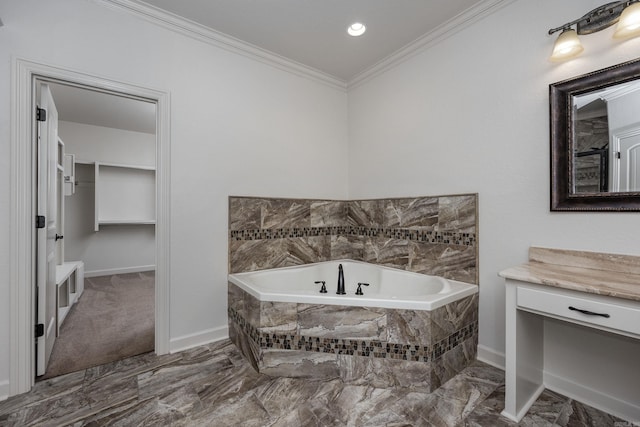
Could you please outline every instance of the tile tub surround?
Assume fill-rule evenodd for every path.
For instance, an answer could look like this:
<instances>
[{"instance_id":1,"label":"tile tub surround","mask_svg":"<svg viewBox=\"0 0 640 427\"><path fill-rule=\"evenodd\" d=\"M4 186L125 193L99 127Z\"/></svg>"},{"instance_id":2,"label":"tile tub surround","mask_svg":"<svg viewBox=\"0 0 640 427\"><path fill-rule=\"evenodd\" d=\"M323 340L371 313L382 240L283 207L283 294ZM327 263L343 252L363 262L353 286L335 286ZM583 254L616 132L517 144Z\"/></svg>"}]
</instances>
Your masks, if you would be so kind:
<instances>
[{"instance_id":1,"label":"tile tub surround","mask_svg":"<svg viewBox=\"0 0 640 427\"><path fill-rule=\"evenodd\" d=\"M478 334L478 293L432 311L428 311L260 301L232 283L228 283L230 337L256 371L273 376L323 378L341 378L345 383L383 388L406 388L430 392L436 389L475 360Z\"/></svg>"},{"instance_id":2,"label":"tile tub surround","mask_svg":"<svg viewBox=\"0 0 640 427\"><path fill-rule=\"evenodd\" d=\"M478 285L478 235L477 194L458 195L347 201L243 197L229 196L229 272L234 273L305 264L346 258L403 269L414 272L439 276Z\"/></svg>"}]
</instances>

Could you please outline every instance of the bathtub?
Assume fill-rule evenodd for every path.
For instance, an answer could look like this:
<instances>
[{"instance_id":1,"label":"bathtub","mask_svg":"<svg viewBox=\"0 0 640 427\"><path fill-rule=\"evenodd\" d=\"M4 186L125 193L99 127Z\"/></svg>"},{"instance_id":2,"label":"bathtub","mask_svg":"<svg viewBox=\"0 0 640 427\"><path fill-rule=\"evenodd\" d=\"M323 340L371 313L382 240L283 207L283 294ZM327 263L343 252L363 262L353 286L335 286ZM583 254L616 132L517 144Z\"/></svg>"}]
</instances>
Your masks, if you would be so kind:
<instances>
[{"instance_id":1,"label":"bathtub","mask_svg":"<svg viewBox=\"0 0 640 427\"><path fill-rule=\"evenodd\" d=\"M430 311L477 293L478 286L436 276L431 276L368 263L344 259L297 266L242 273L230 274L228 280L260 301L337 305L361 307L375 307L395 309L406 309ZM346 295L336 295L339 264L343 266ZM370 285L361 287L363 295L356 295L357 284L365 282ZM327 293L319 293L321 286L317 281L325 281Z\"/></svg>"},{"instance_id":2,"label":"bathtub","mask_svg":"<svg viewBox=\"0 0 640 427\"><path fill-rule=\"evenodd\" d=\"M230 339L256 371L273 376L332 379L339 378L346 383L384 388L407 388L430 393L474 361L477 353L478 321L478 286L460 282L351 260L344 259L299 266L232 274L228 275L228 314ZM343 267L346 295L337 295L338 265ZM362 282L370 284L362 287L363 295L356 295L357 284ZM328 293L319 293L321 286L317 281L325 281Z\"/></svg>"}]
</instances>

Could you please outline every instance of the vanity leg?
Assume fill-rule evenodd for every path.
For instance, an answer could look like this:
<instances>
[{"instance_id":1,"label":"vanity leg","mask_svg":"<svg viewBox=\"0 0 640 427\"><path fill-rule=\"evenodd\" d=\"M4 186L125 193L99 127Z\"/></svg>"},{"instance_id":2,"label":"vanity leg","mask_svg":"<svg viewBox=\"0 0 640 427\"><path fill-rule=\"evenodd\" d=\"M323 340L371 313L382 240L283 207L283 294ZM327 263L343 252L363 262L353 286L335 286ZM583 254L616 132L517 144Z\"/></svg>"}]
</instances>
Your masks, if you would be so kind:
<instances>
[{"instance_id":1,"label":"vanity leg","mask_svg":"<svg viewBox=\"0 0 640 427\"><path fill-rule=\"evenodd\" d=\"M543 380L543 317L517 309L517 284L506 282L506 331L505 354L505 407L502 415L514 421L519 422L544 389Z\"/></svg>"}]
</instances>

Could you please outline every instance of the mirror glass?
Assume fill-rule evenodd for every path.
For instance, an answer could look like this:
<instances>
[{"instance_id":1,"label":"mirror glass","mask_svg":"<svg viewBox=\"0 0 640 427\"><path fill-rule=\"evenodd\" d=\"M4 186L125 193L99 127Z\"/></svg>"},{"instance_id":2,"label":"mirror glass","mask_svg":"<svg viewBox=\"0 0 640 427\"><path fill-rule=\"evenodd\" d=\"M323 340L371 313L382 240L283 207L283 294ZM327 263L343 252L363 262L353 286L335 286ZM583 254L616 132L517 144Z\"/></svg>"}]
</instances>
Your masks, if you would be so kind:
<instances>
[{"instance_id":1,"label":"mirror glass","mask_svg":"<svg viewBox=\"0 0 640 427\"><path fill-rule=\"evenodd\" d=\"M640 191L640 81L631 81L596 90L571 97L573 124L573 168L571 193L576 194L619 192L633 192Z\"/></svg>"}]
</instances>

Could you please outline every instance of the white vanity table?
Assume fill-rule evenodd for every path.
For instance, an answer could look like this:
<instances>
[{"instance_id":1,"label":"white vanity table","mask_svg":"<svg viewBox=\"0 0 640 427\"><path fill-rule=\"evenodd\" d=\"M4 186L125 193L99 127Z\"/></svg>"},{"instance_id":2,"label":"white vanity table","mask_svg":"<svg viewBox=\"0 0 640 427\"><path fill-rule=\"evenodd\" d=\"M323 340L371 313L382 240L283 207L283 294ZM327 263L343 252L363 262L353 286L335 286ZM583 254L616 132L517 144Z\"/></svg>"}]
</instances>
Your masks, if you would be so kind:
<instances>
[{"instance_id":1,"label":"white vanity table","mask_svg":"<svg viewBox=\"0 0 640 427\"><path fill-rule=\"evenodd\" d=\"M529 253L530 262L499 272L500 276L506 278L506 339L505 358L506 382L505 405L502 415L514 421L520 421L544 389L544 318L551 318L633 338L640 339L640 257L632 256L573 251L532 247Z\"/></svg>"}]
</instances>

